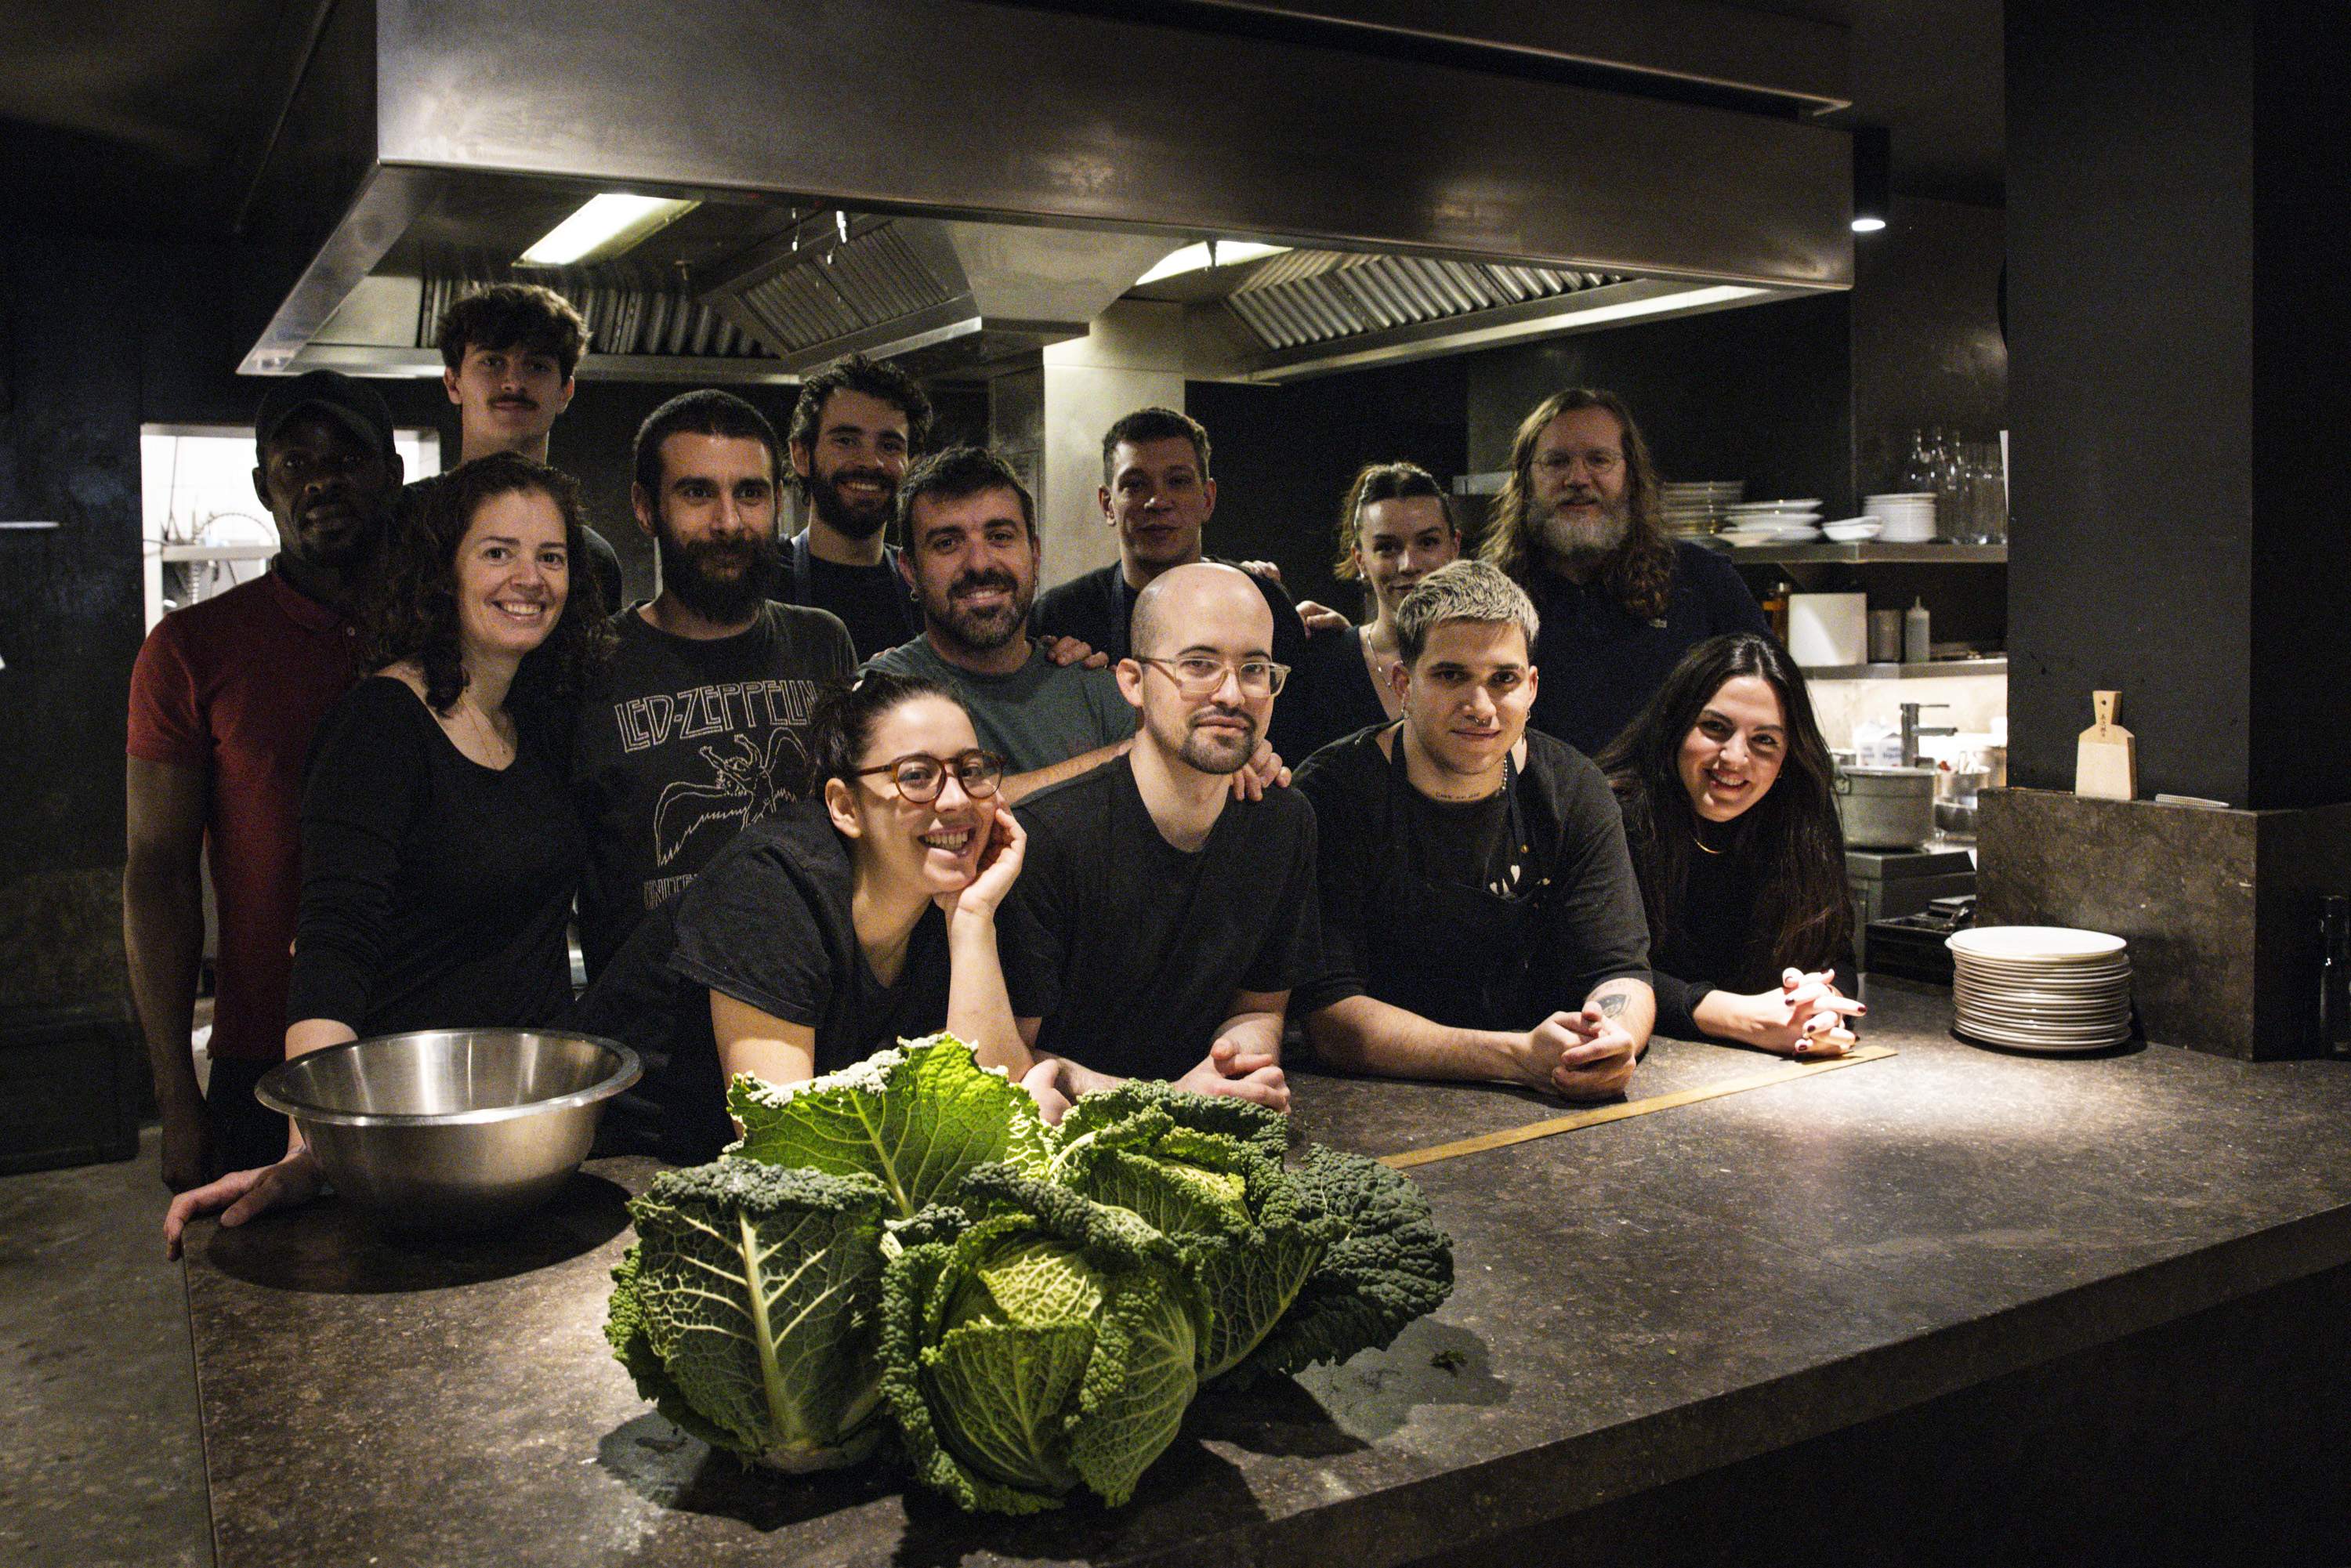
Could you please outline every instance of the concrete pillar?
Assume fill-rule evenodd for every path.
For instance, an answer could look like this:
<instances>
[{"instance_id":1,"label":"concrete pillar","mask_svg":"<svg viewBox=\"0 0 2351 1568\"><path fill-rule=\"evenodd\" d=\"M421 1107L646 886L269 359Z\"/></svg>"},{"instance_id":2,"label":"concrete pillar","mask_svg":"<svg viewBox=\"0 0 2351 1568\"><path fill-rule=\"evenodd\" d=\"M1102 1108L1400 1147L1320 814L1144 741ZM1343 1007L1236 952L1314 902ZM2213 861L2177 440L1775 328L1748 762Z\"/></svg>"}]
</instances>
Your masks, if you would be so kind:
<instances>
[{"instance_id":1,"label":"concrete pillar","mask_svg":"<svg viewBox=\"0 0 2351 1568\"><path fill-rule=\"evenodd\" d=\"M1118 556L1115 535L1102 517L1097 495L1102 480L1100 443L1103 434L1120 416L1146 406L1185 408L1183 307L1175 303L1120 301L1094 319L1087 337L1049 346L1043 350L1043 447L1038 501L1043 557L1041 583L1049 587L1113 561Z\"/></svg>"},{"instance_id":2,"label":"concrete pillar","mask_svg":"<svg viewBox=\"0 0 2351 1568\"><path fill-rule=\"evenodd\" d=\"M2011 784L1980 816L1980 923L2087 925L2132 942L2137 1004L2148 1039L2252 1058L2318 1051L2318 901L2351 888L2351 555L2343 528L2351 452L2341 433L2342 346L2351 330L2351 212L2340 198L2351 138L2334 90L2351 37L2346 8L2222 0L2088 0L2066 5L2010 5L2006 14L2011 460ZM2138 800L2115 803L2074 796L2074 743L2096 687L2123 691L2122 723L2137 737ZM2155 803L2157 791L2220 800L2225 811Z\"/></svg>"}]
</instances>

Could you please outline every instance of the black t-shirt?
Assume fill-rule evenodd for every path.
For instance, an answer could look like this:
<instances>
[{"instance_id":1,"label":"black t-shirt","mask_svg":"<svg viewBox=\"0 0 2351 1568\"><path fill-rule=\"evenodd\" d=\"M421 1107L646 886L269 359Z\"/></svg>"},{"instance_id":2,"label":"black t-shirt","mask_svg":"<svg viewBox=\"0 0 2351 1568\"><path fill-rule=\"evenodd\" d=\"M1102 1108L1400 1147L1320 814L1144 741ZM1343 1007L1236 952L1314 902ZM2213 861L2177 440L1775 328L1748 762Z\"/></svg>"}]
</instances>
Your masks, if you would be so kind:
<instances>
[{"instance_id":1,"label":"black t-shirt","mask_svg":"<svg viewBox=\"0 0 2351 1568\"><path fill-rule=\"evenodd\" d=\"M398 679L377 676L360 681L322 720L314 737L301 809L302 883L287 1019L333 1018L364 1036L423 1029L539 1027L554 1022L571 1001L566 926L586 847L549 741L524 719L515 761L503 770L486 768L463 756L417 695Z\"/></svg>"},{"instance_id":2,"label":"black t-shirt","mask_svg":"<svg viewBox=\"0 0 2351 1568\"><path fill-rule=\"evenodd\" d=\"M788 548L790 601L830 611L844 623L860 664L919 635L923 630L920 613L897 567L897 551L885 546L883 562L874 566L848 566L815 557L805 532L793 538Z\"/></svg>"},{"instance_id":3,"label":"black t-shirt","mask_svg":"<svg viewBox=\"0 0 2351 1568\"><path fill-rule=\"evenodd\" d=\"M1117 1075L1165 1079L1180 1076L1204 1059L1239 991L1285 992L1311 979L1318 962L1313 810L1297 790L1274 789L1258 802L1229 801L1198 852L1178 851L1162 837L1141 797L1129 759L1123 757L1028 799L1016 810L1029 835L1022 873L998 913L998 946L1014 1013L1042 1019L1038 1048Z\"/></svg>"},{"instance_id":4,"label":"black t-shirt","mask_svg":"<svg viewBox=\"0 0 2351 1568\"><path fill-rule=\"evenodd\" d=\"M1430 953L1457 981L1424 1015L1454 1027L1524 1030L1558 1010L1577 1010L1593 988L1614 977L1648 979L1647 929L1617 804L1604 779L1587 758L1549 737L1530 731L1525 768L1514 774L1515 804L1502 791L1471 803L1435 800L1412 787L1379 744L1384 725L1364 729L1321 751L1298 774L1295 784L1315 805L1324 972L1293 1000L1300 1014L1361 994L1407 1008L1419 999L1384 983L1389 974ZM1472 933L1437 928L1416 879L1423 877L1472 893L1504 892L1529 898L1524 925L1532 948L1526 954L1485 952Z\"/></svg>"},{"instance_id":5,"label":"black t-shirt","mask_svg":"<svg viewBox=\"0 0 2351 1568\"><path fill-rule=\"evenodd\" d=\"M1122 564L1116 562L1063 583L1038 596L1031 620L1040 636L1077 638L1114 662L1131 655L1133 608L1139 591L1127 583ZM1307 634L1293 603L1281 585L1252 573L1248 575L1267 601L1274 628L1270 653L1274 661L1292 667L1292 675L1275 703L1266 738L1287 762L1303 758L1303 735L1290 716L1315 706L1309 691L1318 678L1307 670Z\"/></svg>"},{"instance_id":6,"label":"black t-shirt","mask_svg":"<svg viewBox=\"0 0 2351 1568\"><path fill-rule=\"evenodd\" d=\"M846 851L819 802L793 803L745 829L716 856L683 896L643 922L570 1015L570 1026L638 1047L648 1065L642 1099L657 1109L663 1155L689 1164L711 1158L733 1137L708 1003L713 990L815 1032L815 1071L832 1072L904 1038L918 1038L946 1026L949 970L944 915L933 907L917 923L895 983L884 987L873 974L857 942L852 911L853 874Z\"/></svg>"},{"instance_id":7,"label":"black t-shirt","mask_svg":"<svg viewBox=\"0 0 2351 1568\"><path fill-rule=\"evenodd\" d=\"M1598 581L1581 586L1549 570L1538 570L1522 581L1541 618L1532 660L1541 674L1530 724L1589 755L1597 754L1640 713L1688 648L1710 636L1739 631L1769 634L1769 623L1733 566L1707 548L1677 539L1675 577L1665 615L1656 621L1638 620L1626 612Z\"/></svg>"},{"instance_id":8,"label":"black t-shirt","mask_svg":"<svg viewBox=\"0 0 2351 1568\"><path fill-rule=\"evenodd\" d=\"M1391 722L1364 660L1361 628L1350 627L1342 631L1312 632L1307 637L1301 663L1280 701L1289 706L1291 728L1301 750L1298 761L1367 727Z\"/></svg>"},{"instance_id":9,"label":"black t-shirt","mask_svg":"<svg viewBox=\"0 0 2351 1568\"><path fill-rule=\"evenodd\" d=\"M1684 1040L1703 1038L1693 1011L1710 990L1752 995L1777 987L1782 967L1834 967L1839 990L1853 995L1856 966L1849 942L1834 954L1781 955L1757 951L1755 915L1761 883L1742 856L1732 851L1711 855L1694 849L1688 859L1679 908L1662 911L1665 936L1654 954L1658 1031Z\"/></svg>"},{"instance_id":10,"label":"black t-shirt","mask_svg":"<svg viewBox=\"0 0 2351 1568\"><path fill-rule=\"evenodd\" d=\"M571 748L570 779L592 845L580 899L580 940L590 977L599 974L646 912L678 894L744 824L805 793L810 763L806 730L820 681L845 677L854 666L848 635L835 617L820 610L769 602L751 628L733 636L707 641L679 637L656 630L632 606L611 619L618 643L611 670L596 695L580 705Z\"/></svg>"}]
</instances>

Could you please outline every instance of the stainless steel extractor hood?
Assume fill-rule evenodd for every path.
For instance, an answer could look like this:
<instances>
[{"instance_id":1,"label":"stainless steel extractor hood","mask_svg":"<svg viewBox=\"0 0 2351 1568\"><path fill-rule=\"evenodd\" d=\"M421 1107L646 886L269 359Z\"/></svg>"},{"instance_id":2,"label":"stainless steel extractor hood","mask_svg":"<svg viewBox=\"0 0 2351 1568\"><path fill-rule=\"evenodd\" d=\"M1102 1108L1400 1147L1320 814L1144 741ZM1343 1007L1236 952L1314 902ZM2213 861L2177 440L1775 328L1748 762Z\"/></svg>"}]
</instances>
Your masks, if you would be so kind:
<instances>
[{"instance_id":1,"label":"stainless steel extractor hood","mask_svg":"<svg viewBox=\"0 0 2351 1568\"><path fill-rule=\"evenodd\" d=\"M1293 247L1284 265L1220 280L1194 305L1199 375L1276 380L1610 319L1850 285L1849 149L1845 137L1795 118L1633 97L1479 61L1405 65L1374 51L977 0L874 0L854 8L785 1L677 0L659 7L577 6L565 0L344 0L334 6L256 186L252 233L261 297L246 372L280 374L321 363L424 373L434 302L467 281L509 273L522 248L588 195L611 190L695 198L701 205L624 258L554 278L598 318L600 348L582 372L710 380L781 379L845 349L940 357L980 371L1072 335L1164 254L1197 238L1252 238ZM1155 89L1138 94L1105 61L1152 59Z\"/></svg>"}]
</instances>

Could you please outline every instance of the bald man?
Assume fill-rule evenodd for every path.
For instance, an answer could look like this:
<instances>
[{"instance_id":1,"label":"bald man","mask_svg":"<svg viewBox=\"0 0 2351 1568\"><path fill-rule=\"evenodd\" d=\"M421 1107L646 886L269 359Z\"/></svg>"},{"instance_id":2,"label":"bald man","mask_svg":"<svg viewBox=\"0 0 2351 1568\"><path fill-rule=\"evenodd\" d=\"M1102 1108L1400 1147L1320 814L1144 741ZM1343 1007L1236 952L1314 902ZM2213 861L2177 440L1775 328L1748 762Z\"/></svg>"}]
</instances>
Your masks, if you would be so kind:
<instances>
[{"instance_id":1,"label":"bald man","mask_svg":"<svg viewBox=\"0 0 2351 1568\"><path fill-rule=\"evenodd\" d=\"M1144 587L1135 601L1131 654L1115 666L1120 690L1141 720L1129 754L1030 797L1016 810L1029 835L1023 873L998 915L998 945L1011 1001L1023 1038L1040 1059L1029 1083L1050 1115L1075 1095L1134 1077L1165 1080L1201 1093L1233 1094L1286 1112L1290 1096L1279 1058L1288 992L1314 976L1319 960L1313 814L1301 795L1280 787L1249 800L1231 784L1259 746L1288 670L1272 660L1274 621L1249 577L1227 565L1195 563L1170 569Z\"/></svg>"}]
</instances>

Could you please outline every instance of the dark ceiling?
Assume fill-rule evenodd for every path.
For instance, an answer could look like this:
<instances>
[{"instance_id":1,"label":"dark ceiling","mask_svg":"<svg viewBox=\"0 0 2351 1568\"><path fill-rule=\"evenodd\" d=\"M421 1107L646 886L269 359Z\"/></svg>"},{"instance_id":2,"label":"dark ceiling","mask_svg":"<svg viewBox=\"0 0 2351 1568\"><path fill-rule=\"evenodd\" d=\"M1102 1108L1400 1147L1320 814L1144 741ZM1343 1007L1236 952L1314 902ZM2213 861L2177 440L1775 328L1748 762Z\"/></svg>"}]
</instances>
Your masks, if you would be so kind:
<instances>
[{"instance_id":1,"label":"dark ceiling","mask_svg":"<svg viewBox=\"0 0 2351 1568\"><path fill-rule=\"evenodd\" d=\"M253 167L328 0L114 0L99 27L87 0L9 0L9 61L0 72L0 199L14 219L150 235L225 234L235 226ZM1826 122L1892 126L1895 186L1899 193L1999 205L2002 197L2001 0L1746 0L1750 8L1835 22L1851 29L1854 107Z\"/></svg>"}]
</instances>

